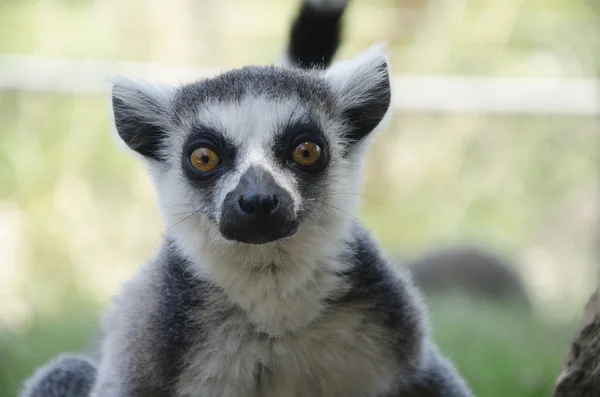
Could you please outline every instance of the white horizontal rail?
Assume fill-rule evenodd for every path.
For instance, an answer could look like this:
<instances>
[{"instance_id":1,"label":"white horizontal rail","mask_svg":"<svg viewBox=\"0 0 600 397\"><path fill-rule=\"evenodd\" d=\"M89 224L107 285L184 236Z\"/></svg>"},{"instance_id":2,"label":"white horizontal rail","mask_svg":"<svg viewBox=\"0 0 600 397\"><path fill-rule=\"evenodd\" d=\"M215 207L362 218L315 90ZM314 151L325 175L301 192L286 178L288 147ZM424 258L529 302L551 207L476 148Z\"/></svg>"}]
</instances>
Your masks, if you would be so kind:
<instances>
[{"instance_id":1,"label":"white horizontal rail","mask_svg":"<svg viewBox=\"0 0 600 397\"><path fill-rule=\"evenodd\" d=\"M596 80L588 79L569 80L546 78L498 78L458 76L402 75L393 77L394 107L399 111L496 113L507 114L552 114L575 115L600 115L600 87ZM217 74L221 70L202 68L182 68L153 63L137 63L30 56L0 55L0 89L23 91L94 94L107 92L111 78L120 75L170 83L187 82Z\"/></svg>"}]
</instances>

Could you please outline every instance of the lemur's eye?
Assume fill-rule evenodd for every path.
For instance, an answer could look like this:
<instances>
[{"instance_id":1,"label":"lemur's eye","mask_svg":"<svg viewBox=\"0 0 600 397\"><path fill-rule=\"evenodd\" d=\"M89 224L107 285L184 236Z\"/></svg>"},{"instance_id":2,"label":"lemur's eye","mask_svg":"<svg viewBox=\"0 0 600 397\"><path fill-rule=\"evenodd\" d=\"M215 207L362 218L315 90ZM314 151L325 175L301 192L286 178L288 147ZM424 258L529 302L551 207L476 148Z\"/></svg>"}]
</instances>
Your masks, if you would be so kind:
<instances>
[{"instance_id":1,"label":"lemur's eye","mask_svg":"<svg viewBox=\"0 0 600 397\"><path fill-rule=\"evenodd\" d=\"M216 153L210 149L205 147L200 147L193 151L190 157L190 161L193 167L197 170L201 172L207 172L211 171L219 164L220 160Z\"/></svg>"},{"instance_id":2,"label":"lemur's eye","mask_svg":"<svg viewBox=\"0 0 600 397\"><path fill-rule=\"evenodd\" d=\"M302 166L311 166L317 163L317 162L321 156L321 148L316 143L312 142L303 142L296 147L292 154L293 160L298 164Z\"/></svg>"}]
</instances>

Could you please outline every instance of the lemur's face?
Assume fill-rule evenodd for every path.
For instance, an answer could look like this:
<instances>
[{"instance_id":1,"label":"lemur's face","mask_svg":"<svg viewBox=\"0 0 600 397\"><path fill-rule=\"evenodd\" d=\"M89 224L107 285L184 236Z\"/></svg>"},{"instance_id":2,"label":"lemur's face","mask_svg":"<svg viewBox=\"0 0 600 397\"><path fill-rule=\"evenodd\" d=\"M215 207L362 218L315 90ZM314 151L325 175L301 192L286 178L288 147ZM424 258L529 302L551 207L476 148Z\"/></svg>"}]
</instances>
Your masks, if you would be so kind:
<instances>
[{"instance_id":1,"label":"lemur's face","mask_svg":"<svg viewBox=\"0 0 600 397\"><path fill-rule=\"evenodd\" d=\"M292 237L303 227L323 227L327 222L327 213L350 211L356 189L365 138L376 128L388 110L390 99L390 89L386 61L379 51L372 50L351 61L338 63L325 72L272 67L250 67L234 70L216 77L178 88L161 87L128 81L117 82L113 89L113 107L117 131L127 145L146 158L157 187L159 198L168 225L195 218L197 225L214 238L246 244L265 244Z\"/></svg>"}]
</instances>

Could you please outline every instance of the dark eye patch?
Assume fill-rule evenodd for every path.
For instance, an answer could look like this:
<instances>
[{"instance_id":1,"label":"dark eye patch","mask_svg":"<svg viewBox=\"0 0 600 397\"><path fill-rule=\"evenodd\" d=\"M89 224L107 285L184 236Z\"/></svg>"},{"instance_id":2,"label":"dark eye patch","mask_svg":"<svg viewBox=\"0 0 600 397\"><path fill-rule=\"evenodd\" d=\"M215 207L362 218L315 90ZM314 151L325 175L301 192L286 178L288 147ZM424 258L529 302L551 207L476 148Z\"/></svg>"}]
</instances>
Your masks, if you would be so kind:
<instances>
[{"instance_id":1,"label":"dark eye patch","mask_svg":"<svg viewBox=\"0 0 600 397\"><path fill-rule=\"evenodd\" d=\"M293 170L298 180L298 188L303 200L309 207L319 200L325 190L328 172L330 146L321 129L316 122L307 120L288 123L281 129L281 133L276 136L273 146L273 153L281 166ZM292 157L294 149L303 142L313 142L320 146L321 150L321 157L315 166L306 168L301 167L296 164ZM309 209L305 208L302 211Z\"/></svg>"},{"instance_id":2,"label":"dark eye patch","mask_svg":"<svg viewBox=\"0 0 600 397\"><path fill-rule=\"evenodd\" d=\"M197 123L193 127L191 132L187 138L182 150L182 167L191 184L200 188L205 188L209 185L212 185L216 179L234 168L237 152L236 147L219 131L213 128ZM193 152L197 149L202 147L206 147L215 153L220 160L219 165L209 172L204 173L200 172L191 165L190 158Z\"/></svg>"},{"instance_id":3,"label":"dark eye patch","mask_svg":"<svg viewBox=\"0 0 600 397\"><path fill-rule=\"evenodd\" d=\"M200 205L200 211L209 218L216 222L215 213L215 209L213 208L216 182L223 176L234 169L237 153L236 148L220 131L197 122L192 129L183 146L181 157L181 164L185 178L193 193L190 199ZM219 165L209 172L203 173L194 168L190 161L193 151L201 147L207 147L219 157Z\"/></svg>"},{"instance_id":4,"label":"dark eye patch","mask_svg":"<svg viewBox=\"0 0 600 397\"><path fill-rule=\"evenodd\" d=\"M311 174L315 175L323 171L327 167L329 150L328 142L319 126L314 121L297 121L286 124L281 130L281 133L276 136L273 147L273 151L277 160L284 166L292 169L300 174ZM317 144L321 149L321 156L316 164L310 167L300 167L293 159L293 152L299 145L306 142L311 142Z\"/></svg>"}]
</instances>

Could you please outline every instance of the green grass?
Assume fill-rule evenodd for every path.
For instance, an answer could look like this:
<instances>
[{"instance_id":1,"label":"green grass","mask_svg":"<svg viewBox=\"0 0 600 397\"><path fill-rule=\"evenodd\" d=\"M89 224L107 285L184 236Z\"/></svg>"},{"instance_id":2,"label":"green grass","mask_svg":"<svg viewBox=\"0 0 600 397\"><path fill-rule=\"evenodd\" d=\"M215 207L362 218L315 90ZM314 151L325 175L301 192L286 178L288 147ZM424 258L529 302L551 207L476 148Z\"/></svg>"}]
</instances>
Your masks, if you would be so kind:
<instances>
[{"instance_id":1,"label":"green grass","mask_svg":"<svg viewBox=\"0 0 600 397\"><path fill-rule=\"evenodd\" d=\"M45 313L36 313L32 322L24 329L12 332L0 332L0 395L7 397L16 396L24 379L30 376L35 369L59 353L68 352L77 352L90 346L94 342L91 336L97 334L98 326L97 311L93 305L82 303L73 296L71 300L66 301L60 311L49 315Z\"/></svg>"},{"instance_id":2,"label":"green grass","mask_svg":"<svg viewBox=\"0 0 600 397\"><path fill-rule=\"evenodd\" d=\"M480 304L468 304L463 300L432 303L432 318L434 336L442 351L452 359L467 380L477 396L490 397L543 397L551 396L554 383L565 355L574 328L574 324L562 323L551 323L534 317L522 311L504 307Z\"/></svg>"}]
</instances>

